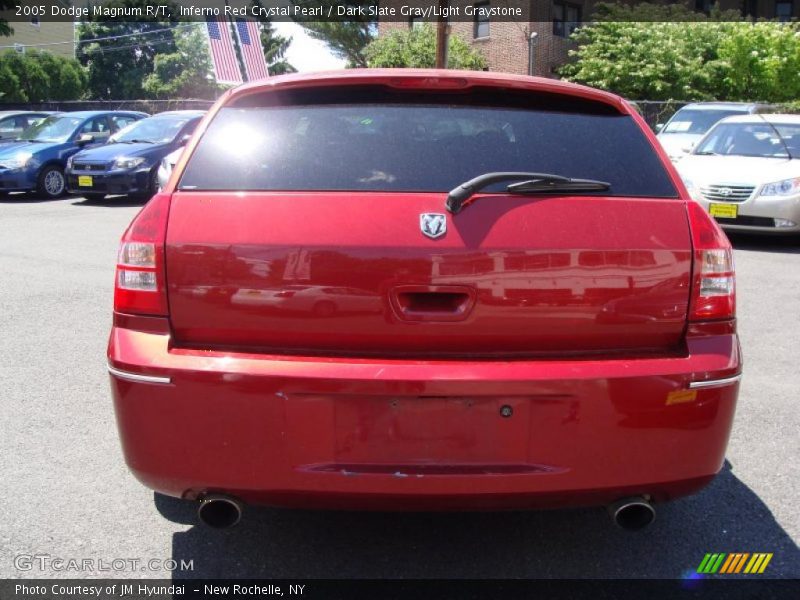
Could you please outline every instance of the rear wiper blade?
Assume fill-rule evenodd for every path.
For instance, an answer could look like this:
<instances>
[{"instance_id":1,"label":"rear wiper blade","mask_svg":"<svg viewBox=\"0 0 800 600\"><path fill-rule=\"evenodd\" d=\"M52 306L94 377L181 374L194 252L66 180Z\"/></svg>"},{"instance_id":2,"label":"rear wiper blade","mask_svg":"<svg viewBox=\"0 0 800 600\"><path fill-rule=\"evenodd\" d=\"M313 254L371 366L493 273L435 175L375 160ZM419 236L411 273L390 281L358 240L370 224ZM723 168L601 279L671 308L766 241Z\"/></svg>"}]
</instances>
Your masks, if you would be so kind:
<instances>
[{"instance_id":1,"label":"rear wiper blade","mask_svg":"<svg viewBox=\"0 0 800 600\"><path fill-rule=\"evenodd\" d=\"M460 185L449 192L446 202L446 207L448 211L454 214L458 213L472 196L485 188L497 183L519 180L519 183L512 184L507 187L507 192L520 194L558 192L583 192L606 191L612 186L608 183L596 180L570 178L554 174L530 172L489 172L474 178Z\"/></svg>"}]
</instances>

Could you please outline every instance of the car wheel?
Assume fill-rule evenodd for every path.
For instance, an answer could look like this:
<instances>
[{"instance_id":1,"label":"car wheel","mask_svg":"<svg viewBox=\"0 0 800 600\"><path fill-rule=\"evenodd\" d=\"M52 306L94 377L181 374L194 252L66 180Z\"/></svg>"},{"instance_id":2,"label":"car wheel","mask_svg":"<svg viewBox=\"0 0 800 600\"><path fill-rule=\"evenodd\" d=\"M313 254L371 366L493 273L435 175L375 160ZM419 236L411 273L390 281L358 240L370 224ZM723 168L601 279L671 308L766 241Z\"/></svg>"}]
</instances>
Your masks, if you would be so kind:
<instances>
[{"instance_id":1,"label":"car wheel","mask_svg":"<svg viewBox=\"0 0 800 600\"><path fill-rule=\"evenodd\" d=\"M102 201L106 196L106 194L96 193L86 193L82 196L88 201L93 202Z\"/></svg>"},{"instance_id":2,"label":"car wheel","mask_svg":"<svg viewBox=\"0 0 800 600\"><path fill-rule=\"evenodd\" d=\"M37 190L38 194L45 197L54 199L63 195L65 191L66 183L63 170L59 166L53 165L44 168L39 175L37 182Z\"/></svg>"}]
</instances>

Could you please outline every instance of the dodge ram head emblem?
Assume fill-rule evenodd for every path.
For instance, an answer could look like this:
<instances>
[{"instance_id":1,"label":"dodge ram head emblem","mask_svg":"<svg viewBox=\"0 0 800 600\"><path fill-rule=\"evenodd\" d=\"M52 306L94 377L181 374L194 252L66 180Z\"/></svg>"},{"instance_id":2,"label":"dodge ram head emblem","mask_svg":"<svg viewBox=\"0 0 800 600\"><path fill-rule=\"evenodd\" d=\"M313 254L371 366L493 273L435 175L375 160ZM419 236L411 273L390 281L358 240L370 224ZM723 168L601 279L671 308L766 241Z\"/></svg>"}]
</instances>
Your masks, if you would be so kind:
<instances>
[{"instance_id":1,"label":"dodge ram head emblem","mask_svg":"<svg viewBox=\"0 0 800 600\"><path fill-rule=\"evenodd\" d=\"M423 234L430 238L438 238L446 233L446 217L444 214L436 213L422 213L420 216L420 227Z\"/></svg>"}]
</instances>

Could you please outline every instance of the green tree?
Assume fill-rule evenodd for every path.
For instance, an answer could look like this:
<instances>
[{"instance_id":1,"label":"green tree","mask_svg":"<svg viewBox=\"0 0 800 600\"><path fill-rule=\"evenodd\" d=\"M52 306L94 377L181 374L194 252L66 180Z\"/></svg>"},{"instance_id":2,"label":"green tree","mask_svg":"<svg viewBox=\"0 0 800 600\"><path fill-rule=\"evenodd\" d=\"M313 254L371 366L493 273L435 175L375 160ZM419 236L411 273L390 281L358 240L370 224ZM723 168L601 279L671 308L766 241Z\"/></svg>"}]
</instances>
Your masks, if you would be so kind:
<instances>
[{"instance_id":1,"label":"green tree","mask_svg":"<svg viewBox=\"0 0 800 600\"><path fill-rule=\"evenodd\" d=\"M600 4L591 24L578 29L572 36L579 47L569 53L573 60L559 71L565 79L612 91L633 99L662 100L747 100L782 101L797 97L800 84L800 42L797 25L772 22L744 22L734 19L739 13L713 12L710 17L690 11L684 7L637 4L630 6Z\"/></svg>"},{"instance_id":2,"label":"green tree","mask_svg":"<svg viewBox=\"0 0 800 600\"><path fill-rule=\"evenodd\" d=\"M0 36L10 36L13 32L13 30L6 19L0 18ZM15 7L17 3L13 0L0 0L0 13L11 10Z\"/></svg>"},{"instance_id":3,"label":"green tree","mask_svg":"<svg viewBox=\"0 0 800 600\"><path fill-rule=\"evenodd\" d=\"M296 18L296 22L300 23L311 38L324 42L334 56L347 61L347 67L367 67L367 60L364 54L365 49L376 37L376 22L368 19L347 21L318 21L319 17L308 17L308 19ZM374 0L338 0L335 5L345 7L366 7L375 4ZM291 0L293 5L299 5L305 8L321 7L325 8L329 5L320 0Z\"/></svg>"},{"instance_id":4,"label":"green tree","mask_svg":"<svg viewBox=\"0 0 800 600\"><path fill-rule=\"evenodd\" d=\"M86 73L76 60L56 55L46 51L28 50L24 55L10 50L0 54L0 88L3 102L39 102L51 100L73 100L81 98L84 94L86 83Z\"/></svg>"},{"instance_id":5,"label":"green tree","mask_svg":"<svg viewBox=\"0 0 800 600\"><path fill-rule=\"evenodd\" d=\"M212 74L212 65L203 24L199 23L196 26L182 31L176 35L176 52L155 55L153 72L145 78L142 88L150 96L156 98L192 98L215 99L224 87L216 83Z\"/></svg>"},{"instance_id":6,"label":"green tree","mask_svg":"<svg viewBox=\"0 0 800 600\"><path fill-rule=\"evenodd\" d=\"M178 12L177 6L168 0L164 0L163 5L170 6L173 16L168 19L144 16L135 22L120 22L110 17L98 16L79 24L78 32L79 45L77 55L82 64L88 68L88 83L90 97L94 99L135 99L145 97L143 83L146 77L153 72L155 56L160 53L176 53L174 31L179 24L175 16ZM103 4L109 8L143 8L150 4L149 0L112 0ZM192 27L190 23L182 27Z\"/></svg>"},{"instance_id":7,"label":"green tree","mask_svg":"<svg viewBox=\"0 0 800 600\"><path fill-rule=\"evenodd\" d=\"M431 25L426 24L410 29L398 29L381 36L369 44L364 52L369 67L397 67L430 68L435 67L436 45L436 31ZM486 60L480 52L472 49L466 41L456 35L450 35L448 39L448 69L482 70L486 68Z\"/></svg>"}]
</instances>

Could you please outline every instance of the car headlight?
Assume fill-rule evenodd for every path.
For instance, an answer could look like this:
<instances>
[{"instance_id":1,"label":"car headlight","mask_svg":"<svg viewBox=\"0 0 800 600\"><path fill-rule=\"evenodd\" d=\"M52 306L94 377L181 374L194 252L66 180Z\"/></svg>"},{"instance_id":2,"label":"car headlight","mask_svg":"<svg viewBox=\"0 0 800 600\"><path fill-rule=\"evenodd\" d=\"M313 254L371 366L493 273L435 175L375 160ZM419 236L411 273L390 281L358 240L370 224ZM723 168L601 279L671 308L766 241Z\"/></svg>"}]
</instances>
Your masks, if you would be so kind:
<instances>
[{"instance_id":1,"label":"car headlight","mask_svg":"<svg viewBox=\"0 0 800 600\"><path fill-rule=\"evenodd\" d=\"M33 156L32 153L19 153L7 159L2 159L1 163L8 168L12 169L16 169L25 167L31 160Z\"/></svg>"},{"instance_id":2,"label":"car headlight","mask_svg":"<svg viewBox=\"0 0 800 600\"><path fill-rule=\"evenodd\" d=\"M141 157L124 157L124 156L116 159L113 166L117 169L132 169L140 165L145 162L145 158Z\"/></svg>"},{"instance_id":3,"label":"car headlight","mask_svg":"<svg viewBox=\"0 0 800 600\"><path fill-rule=\"evenodd\" d=\"M776 182L765 184L760 193L760 196L788 196L800 192L800 178L792 178Z\"/></svg>"}]
</instances>

